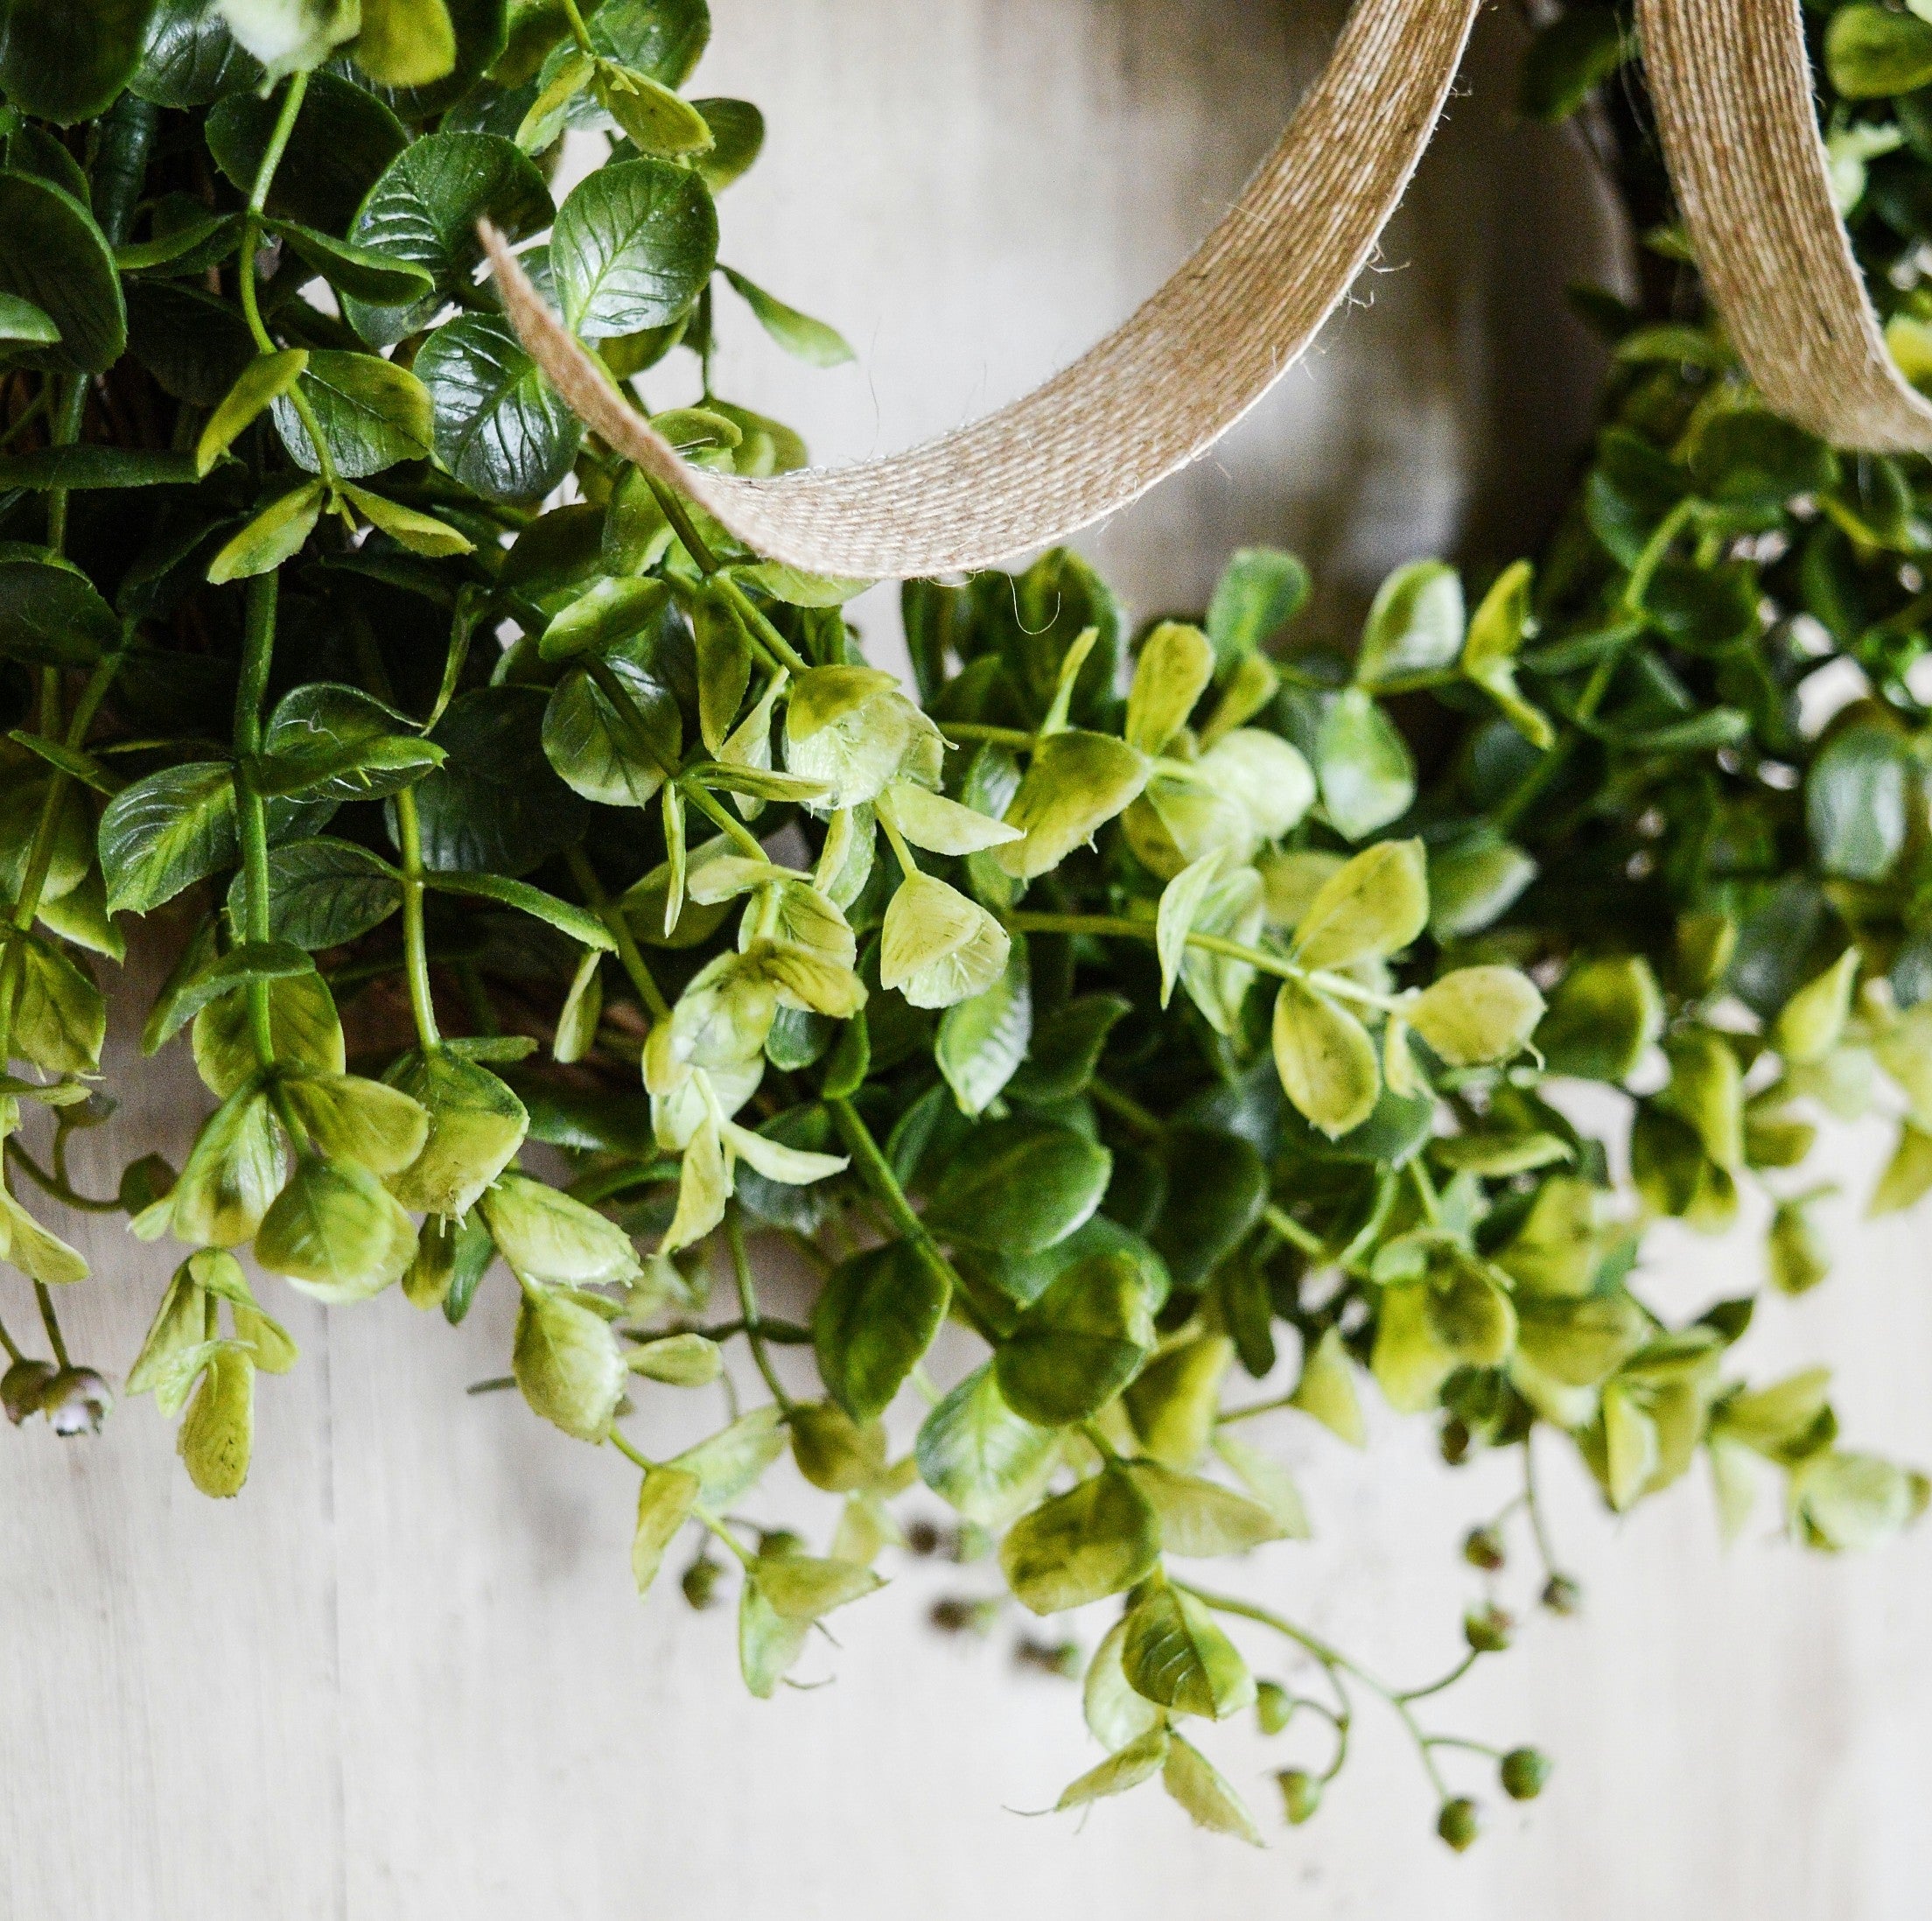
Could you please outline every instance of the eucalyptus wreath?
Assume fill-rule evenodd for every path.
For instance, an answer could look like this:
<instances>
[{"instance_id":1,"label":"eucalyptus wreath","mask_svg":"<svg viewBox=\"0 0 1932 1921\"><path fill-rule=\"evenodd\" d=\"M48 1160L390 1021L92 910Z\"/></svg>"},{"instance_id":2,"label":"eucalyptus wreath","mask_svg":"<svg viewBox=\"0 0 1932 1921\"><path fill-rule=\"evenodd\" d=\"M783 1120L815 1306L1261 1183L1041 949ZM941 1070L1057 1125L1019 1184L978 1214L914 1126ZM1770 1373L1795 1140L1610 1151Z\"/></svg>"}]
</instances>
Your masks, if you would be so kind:
<instances>
[{"instance_id":1,"label":"eucalyptus wreath","mask_svg":"<svg viewBox=\"0 0 1932 1921\"><path fill-rule=\"evenodd\" d=\"M1200 1737L1242 1713L1283 1739L1284 1817L1306 1821L1345 1761L1358 1701L1381 1695L1412 1737L1450 1847L1478 1833L1466 1771L1487 1756L1507 1797L1535 1797L1548 1762L1437 1730L1433 1697L1513 1637L1505 1581L1520 1557L1544 1609L1578 1607L1536 1503L1536 1455L1572 1448L1620 1512L1705 1464L1729 1534L1774 1478L1792 1538L1826 1552L1874 1545L1918 1516L1925 1479L1842 1442L1824 1370L1754 1383L1735 1360L1758 1292L1674 1320L1646 1290L1647 1231L1768 1217L1761 1293L1802 1294L1830 1267L1809 1160L1820 1117L1891 1116L1897 1144L1866 1204L1900 1209L1932 1188L1932 817L1928 817L1928 476L1922 461L1838 453L1761 407L1708 310L1665 193L1624 11L1566 4L1534 37L1522 106L1576 126L1643 240L1638 297L1577 297L1612 346L1600 431L1535 564L1400 567L1347 644L1298 619L1308 578L1284 551L1236 554L1203 614L1136 622L1078 555L903 590L915 695L864 659L842 610L861 586L771 563L584 432L520 344L479 270L486 218L640 410L674 354L701 397L648 417L699 465L760 477L804 463L797 435L715 389L717 333L752 322L808 362L845 359L842 338L721 261L716 197L758 158L758 109L683 92L710 32L699 0L16 0L0 7L0 704L4 1252L38 1303L47 1357L4 1331L6 1413L85 1435L110 1409L106 1378L69 1356L55 1302L88 1267L21 1196L105 1213L186 1250L121 1386L172 1420L193 1485L230 1497L248 1475L257 1381L298 1361L248 1269L338 1308L388 1290L458 1323L485 1285L516 1290L507 1389L637 1477L640 1592L676 1552L692 1607L735 1581L744 1680L766 1696L900 1551L989 1563L942 1624L1112 1605L1098 1647L1028 1644L1076 1673L1102 1758L1060 1797L1070 1809L1156 1778L1198 1823L1258 1840L1257 1822ZM1449 1462L1505 1450L1523 1492L1465 1545L1479 1582L1449 1673L1398 1688L1274 1607L1199 1583L1193 1565L1309 1532L1269 1425L1313 1420L1361 1447L1365 1394L1432 1424ZM1811 11L1833 178L1900 364L1932 379L1932 25L1860 0ZM182 1168L144 1153L108 1199L75 1191L70 1142L108 1116L102 985L132 936L153 957L141 1048L190 1047L210 1104ZM758 1518L763 1480L783 1455L838 1504L823 1551ZM800 1320L760 1306L761 1242L810 1277ZM624 1424L640 1404L690 1409L682 1451L648 1456ZM608 157L557 199L564 135L602 136ZM942 1383L926 1358L949 1321L978 1364ZM763 1392L747 1406L724 1361L741 1342Z\"/></svg>"}]
</instances>

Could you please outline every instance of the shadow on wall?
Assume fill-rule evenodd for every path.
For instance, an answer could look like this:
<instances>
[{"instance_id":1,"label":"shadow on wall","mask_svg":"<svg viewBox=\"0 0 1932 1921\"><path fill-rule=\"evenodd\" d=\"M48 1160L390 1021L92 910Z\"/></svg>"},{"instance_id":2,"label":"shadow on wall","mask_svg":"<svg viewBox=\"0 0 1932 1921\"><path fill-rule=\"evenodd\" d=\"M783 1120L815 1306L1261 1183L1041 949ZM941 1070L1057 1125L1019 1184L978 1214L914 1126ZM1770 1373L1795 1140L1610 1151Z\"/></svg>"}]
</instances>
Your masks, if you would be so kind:
<instances>
[{"instance_id":1,"label":"shadow on wall","mask_svg":"<svg viewBox=\"0 0 1932 1921\"><path fill-rule=\"evenodd\" d=\"M907 37L898 0L716 0L717 35L705 85L759 99L771 124L765 161L724 204L724 256L848 330L860 363L828 376L780 363L746 321L726 319L724 375L730 389L799 424L819 460L834 464L909 445L1015 397L1107 332L1188 255L1278 137L1289 109L1325 62L1346 7L1322 0L935 0ZM1523 27L1512 14L1483 14L1446 120L1354 300L1265 402L1201 462L1082 542L1139 612L1200 606L1228 548L1261 541L1293 546L1315 569L1315 622L1347 629L1388 567L1424 552L1500 560L1535 546L1561 499L1590 421L1603 359L1563 298L1573 281L1620 282L1626 242L1590 160L1568 134L1521 123L1513 108Z\"/></svg>"}]
</instances>

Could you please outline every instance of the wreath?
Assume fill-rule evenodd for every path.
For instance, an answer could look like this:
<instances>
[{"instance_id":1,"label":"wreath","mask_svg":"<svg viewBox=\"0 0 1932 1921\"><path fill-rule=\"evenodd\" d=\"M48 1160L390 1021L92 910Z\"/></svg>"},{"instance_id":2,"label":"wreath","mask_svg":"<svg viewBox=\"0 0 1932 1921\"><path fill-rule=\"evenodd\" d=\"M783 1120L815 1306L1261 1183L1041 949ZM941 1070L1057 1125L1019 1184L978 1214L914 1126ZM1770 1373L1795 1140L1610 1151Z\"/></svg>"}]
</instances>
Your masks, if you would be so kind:
<instances>
[{"instance_id":1,"label":"wreath","mask_svg":"<svg viewBox=\"0 0 1932 1921\"><path fill-rule=\"evenodd\" d=\"M794 431L716 390L714 340L749 324L813 365L850 357L843 338L722 259L718 200L759 158L758 109L684 91L710 33L700 0L19 0L0 7L0 858L8 906L0 971L6 1414L85 1437L122 1397L151 1396L204 1494L243 1491L259 1382L299 1364L273 1308L283 1286L345 1309L388 1290L458 1323L486 1287L516 1301L504 1388L636 1480L635 1581L736 1607L744 1682L768 1696L903 1553L987 1565L942 1626L1097 1607L1040 1658L1078 1676L1099 1758L1058 1800L1072 1809L1156 1779L1198 1824L1258 1841L1257 1816L1211 1760L1214 1723L1244 1714L1282 1739L1281 1812L1306 1822L1344 1764L1357 1704L1381 1696L1411 1738L1449 1846L1477 1837L1476 1770L1528 1800L1548 1761L1442 1731L1436 1697L1516 1632L1507 1602L1578 1607L1536 1501L1537 1458L1572 1449L1619 1512L1704 1467L1731 1535L1774 1481L1791 1539L1827 1553L1880 1544L1926 1506L1924 1476L1843 1442L1824 1370L1757 1380L1741 1359L1752 1319L1827 1278L1829 1189L1805 1172L1820 1121L1888 1115L1897 1146L1860 1203L1903 1209L1932 1190L1931 474L1913 452L1846 451L1768 404L1763 326L1719 323L1694 264L1719 228L1679 221L1625 8L1584 0L1553 8L1527 52L1522 109L1576 125L1642 237L1638 293L1575 296L1611 347L1600 424L1564 513L1506 565L1413 561L1384 580L1357 638L1309 628L1303 565L1270 548L1235 554L1204 613L1136 622L1075 552L905 585L915 693L866 661L842 610L863 585L742 535L807 458ZM1366 1397L1431 1424L1450 1463L1505 1450L1522 1493L1466 1540L1474 1595L1450 1672L1396 1687L1277 1605L1309 1518L1269 1430L1310 1420L1362 1447ZM1932 375L1932 24L1855 0L1808 12L1824 161L1897 387ZM135 941L166 973L142 1014L141 1048L190 1048L209 1104L182 1167L143 1152L109 1198L76 1190L70 1144L111 1113L103 986ZM75 1359L58 1305L88 1265L56 1231L66 1208L183 1248L138 1355ZM1663 1219L1709 1234L1764 1221L1762 1288L1677 1319L1647 1288L1646 1240ZM784 1455L831 1503L816 1541L760 1518ZM570 134L601 138L608 158L556 199ZM650 410L671 357L696 367L696 403ZM644 1406L679 1449L647 1455L626 1421ZM802 1276L773 1308L770 1249Z\"/></svg>"}]
</instances>

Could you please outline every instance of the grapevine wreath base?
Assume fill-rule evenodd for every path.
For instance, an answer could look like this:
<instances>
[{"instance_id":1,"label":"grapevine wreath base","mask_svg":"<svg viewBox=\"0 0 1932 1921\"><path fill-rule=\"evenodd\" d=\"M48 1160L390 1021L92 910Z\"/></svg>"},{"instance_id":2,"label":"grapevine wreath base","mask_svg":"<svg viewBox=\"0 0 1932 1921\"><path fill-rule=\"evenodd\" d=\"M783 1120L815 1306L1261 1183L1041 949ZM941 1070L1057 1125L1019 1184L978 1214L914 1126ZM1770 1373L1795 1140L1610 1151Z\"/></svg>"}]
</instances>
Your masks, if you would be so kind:
<instances>
[{"instance_id":1,"label":"grapevine wreath base","mask_svg":"<svg viewBox=\"0 0 1932 1921\"><path fill-rule=\"evenodd\" d=\"M115 1213L184 1256L119 1389L155 1400L204 1493L242 1491L259 1381L299 1364L273 1308L284 1286L345 1308L390 1287L456 1323L486 1286L519 1301L508 1387L636 1480L639 1589L669 1560L693 1607L735 1592L744 1680L765 1695L908 1545L894 1500L922 1484L1034 1615L1106 1604L1082 1698L1100 1756L1063 1808L1158 1780L1198 1823L1258 1840L1257 1818L1211 1762L1214 1722L1248 1713L1285 1740L1282 1812L1305 1822L1343 1764L1357 1700L1382 1693L1412 1735L1452 1848L1476 1837L1472 1749L1523 1800L1548 1763L1432 1731L1435 1693L1512 1638L1499 1605L1473 1606L1453 1673L1396 1691L1293 1619L1293 1539L1309 1525L1270 1430L1312 1420L1360 1445L1364 1395L1429 1422L1451 1463L1502 1449L1521 1463L1522 1497L1466 1542L1476 1569L1541 1555L1542 1606L1570 1613L1578 1589L1549 1559L1532 1463L1572 1448L1620 1512L1702 1467L1732 1534L1774 1481L1794 1540L1828 1552L1877 1544L1924 1507L1924 1478L1842 1442L1824 1370L1754 1379L1739 1343L1830 1267L1809 1158L1821 1122L1883 1112L1897 1147L1857 1202L1900 1209L1932 1188L1932 825L1927 811L1927 469L1917 457L1844 454L1766 409L1704 304L1657 161L1628 18L1606 4L1554 9L1528 54L1525 109L1576 123L1645 242L1636 298L1576 297L1614 348L1601 422L1575 498L1530 564L1400 567L1347 644L1297 620L1307 579L1285 552L1237 553L1204 612L1135 622L1075 554L904 589L916 695L866 663L841 610L862 585L764 560L564 406L480 274L485 221L632 408L701 471L759 479L803 465L795 435L714 389L713 340L746 314L809 362L845 358L844 340L720 260L716 200L758 157L757 109L682 92L709 33L698 0L82 0L1 7L0 853L10 908L0 971L9 1416L85 1436L109 1413L107 1374L69 1356L58 1297L90 1279L40 1204ZM1834 187L1900 365L1932 370L1932 25L1858 0L1811 13ZM103 987L144 917L172 957L143 1044L191 1048L209 1104L182 1167L144 1153L109 1199L74 1190L71 1139L108 1116ZM1646 1231L1663 1216L1714 1233L1765 1203L1764 1290L1674 1320L1647 1287ZM834 1503L816 1542L760 1524L760 1483L784 1455ZM814 1275L808 1315L761 1310L754 1252L782 1240ZM683 1450L648 1458L625 1424L645 1401L690 1411ZM554 204L557 156L572 130L602 137L609 158ZM976 1340L970 1371L935 1381L923 1358L948 1319ZM1824 670L1860 689L1838 712L1800 719ZM895 1402L921 1410L912 1452L894 1458L881 1420ZM723 1370L742 1342L766 1396L741 1406ZM695 377L693 404L650 410L668 361ZM773 1359L808 1350L817 1381L796 1395ZM1242 1572L1240 1599L1201 1561L1260 1550Z\"/></svg>"}]
</instances>

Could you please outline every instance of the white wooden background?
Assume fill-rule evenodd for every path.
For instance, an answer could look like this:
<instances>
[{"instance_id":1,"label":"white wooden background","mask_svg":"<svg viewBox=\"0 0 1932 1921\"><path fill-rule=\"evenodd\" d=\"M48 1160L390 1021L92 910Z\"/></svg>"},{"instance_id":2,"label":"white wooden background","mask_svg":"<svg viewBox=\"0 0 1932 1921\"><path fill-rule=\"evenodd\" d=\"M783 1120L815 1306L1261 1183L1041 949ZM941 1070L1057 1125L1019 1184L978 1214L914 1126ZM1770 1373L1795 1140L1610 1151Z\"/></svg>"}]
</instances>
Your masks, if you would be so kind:
<instances>
[{"instance_id":1,"label":"white wooden background","mask_svg":"<svg viewBox=\"0 0 1932 1921\"><path fill-rule=\"evenodd\" d=\"M1494 1833L1460 1861L1433 1840L1432 1804L1393 1725L1370 1720L1355 1761L1313 1827L1279 1830L1262 1770L1281 1760L1239 1729L1210 1737L1274 1837L1264 1854L1195 1834L1151 1790L1072 1825L1018 1819L1094 1759L1071 1688L1013 1665L1011 1633L962 1645L924 1624L939 1594L984 1591L984 1574L909 1564L807 1665L836 1685L752 1703L736 1683L729 1610L693 1618L670 1589L640 1607L626 1566L633 1475L466 1384L505 1366L509 1290L495 1285L459 1333L396 1297L330 1316L279 1291L305 1353L297 1374L262 1384L256 1468L242 1500L217 1507L192 1492L148 1404L121 1408L98 1441L0 1433L0 1917L362 1921L791 1917L1262 1916L1908 1921L1932 1888L1930 1534L1873 1560L1826 1564L1781 1546L1768 1505L1754 1538L1722 1554L1701 1483L1614 1525L1552 1449L1557 1528L1590 1599L1583 1620L1532 1623L1521 1651L1440 1704L1462 1732L1548 1747L1558 1770L1535 1808L1497 1807ZM800 375L747 340L727 357L734 389L801 422L828 459L899 446L1009 396L1088 341L1180 259L1266 145L1334 26L1335 0L714 0L719 28L704 90L747 92L771 111L768 158L725 205L726 257L853 334L859 368ZM1198 603L1227 546L1285 539L1318 563L1334 618L1394 562L1462 538L1502 544L1559 483L1592 374L1558 296L1608 246L1579 161L1562 142L1508 126L1509 22L1488 19L1461 97L1357 310L1216 456L1090 542L1141 609ZM1292 1416L1270 1440L1300 1472L1321 1539L1267 1551L1242 1574L1249 1587L1397 1676L1446 1664L1474 1581L1454 1560L1462 1529L1509 1492L1494 1473L1442 1470L1422 1427L1382 1420L1366 1461ZM1747 1353L1765 1371L1816 1356L1836 1365L1852 1440L1932 1460L1932 1310L1922 1225L1860 1230L1845 1205L1841 1274L1816 1297L1768 1307ZM80 1223L99 1277L66 1307L80 1350L124 1369L172 1257ZM200 1091L178 1060L144 1070L110 1140L77 1152L80 1179L108 1187L133 1142L182 1143ZM1670 1244L1653 1270L1656 1298L1684 1311L1749 1283L1755 1254L1747 1240ZM1879 1143L1858 1133L1838 1150L1849 1188L1868 1185ZM18 1282L0 1281L10 1326L32 1319Z\"/></svg>"}]
</instances>

